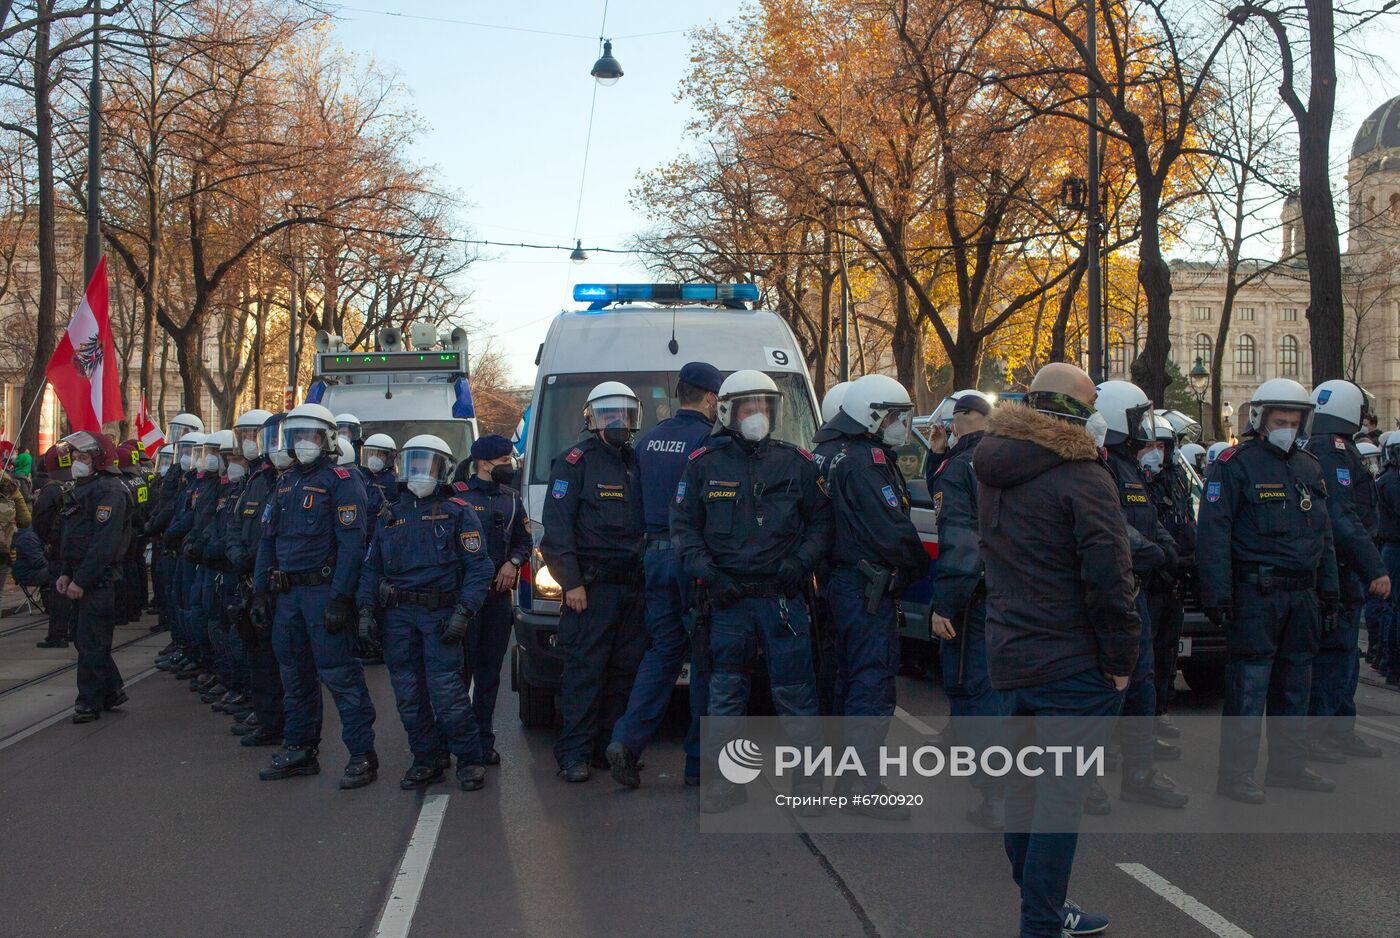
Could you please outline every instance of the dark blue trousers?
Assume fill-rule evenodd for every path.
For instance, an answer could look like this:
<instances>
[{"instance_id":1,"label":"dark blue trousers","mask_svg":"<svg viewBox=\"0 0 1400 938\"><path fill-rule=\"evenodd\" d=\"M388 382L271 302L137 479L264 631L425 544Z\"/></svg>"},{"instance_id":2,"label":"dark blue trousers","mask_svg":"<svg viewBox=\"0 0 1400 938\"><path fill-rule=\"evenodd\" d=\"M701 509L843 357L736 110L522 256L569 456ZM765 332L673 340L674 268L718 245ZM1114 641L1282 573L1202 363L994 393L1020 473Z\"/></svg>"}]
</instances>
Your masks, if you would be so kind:
<instances>
[{"instance_id":1,"label":"dark blue trousers","mask_svg":"<svg viewBox=\"0 0 1400 938\"><path fill-rule=\"evenodd\" d=\"M481 739L462 673L464 652L461 644L445 644L437 637L442 624L452 613L452 609L431 610L421 606L394 606L385 612L384 655L399 712L416 762L429 762L442 742L461 764L480 764L482 759Z\"/></svg>"},{"instance_id":2,"label":"dark blue trousers","mask_svg":"<svg viewBox=\"0 0 1400 938\"><path fill-rule=\"evenodd\" d=\"M553 750L561 768L575 761L601 759L619 718L625 711L633 682L646 648L643 596L634 584L595 582L587 587L587 608L581 615L565 607L561 613L558 634L563 657L561 708L563 728Z\"/></svg>"},{"instance_id":3,"label":"dark blue trousers","mask_svg":"<svg viewBox=\"0 0 1400 938\"><path fill-rule=\"evenodd\" d=\"M470 686L471 705L477 725L483 749L496 747L493 720L500 684L502 664L509 645L513 624L513 604L511 594L493 591L488 593L486 601L479 613L476 627L470 630L465 643L463 678Z\"/></svg>"},{"instance_id":4,"label":"dark blue trousers","mask_svg":"<svg viewBox=\"0 0 1400 938\"><path fill-rule=\"evenodd\" d=\"M1152 627L1145 593L1140 590L1136 598L1136 606L1142 625L1140 634L1138 658L1123 696L1121 716L1129 718L1118 723L1117 735L1122 747L1124 772L1151 770L1154 744L1153 721L1156 715L1156 691Z\"/></svg>"},{"instance_id":5,"label":"dark blue trousers","mask_svg":"<svg viewBox=\"0 0 1400 938\"><path fill-rule=\"evenodd\" d=\"M894 599L887 594L872 613L867 612L865 594L867 580L854 570L843 568L834 571L826 586L834 631L837 673L834 712L842 717L846 742L855 750L868 774L864 781L863 790L872 792L879 782L872 769L879 765L879 749L885 739L896 702L895 684L899 665L899 627Z\"/></svg>"},{"instance_id":6,"label":"dark blue trousers","mask_svg":"<svg viewBox=\"0 0 1400 938\"><path fill-rule=\"evenodd\" d=\"M646 625L650 643L636 674L626 711L613 728L612 739L622 743L633 755L640 755L659 730L684 662L691 659L689 698L691 720L685 740L686 772L692 775L699 773L699 740L700 718L707 712L709 675L696 673L691 653L689 612L694 602L690 579L682 572L676 550L650 547L645 554L644 563L646 582Z\"/></svg>"},{"instance_id":7,"label":"dark blue trousers","mask_svg":"<svg viewBox=\"0 0 1400 938\"><path fill-rule=\"evenodd\" d=\"M954 639L941 641L939 652L945 692L948 696L955 734L960 743L982 749L994 741L994 718L1009 715L1007 696L992 686L989 675L985 628L985 599L977 598L969 604L965 614L953 623L957 633ZM980 771L972 777L972 785L990 796L1004 790L1004 781L986 775Z\"/></svg>"},{"instance_id":8,"label":"dark blue trousers","mask_svg":"<svg viewBox=\"0 0 1400 938\"><path fill-rule=\"evenodd\" d=\"M1354 732L1356 715L1355 696L1359 681L1359 645L1360 625L1363 603L1358 601L1343 605L1339 615L1337 627L1323 634L1313 664L1308 712L1309 716L1308 733L1315 738L1345 737Z\"/></svg>"},{"instance_id":9,"label":"dark blue trousers","mask_svg":"<svg viewBox=\"0 0 1400 938\"><path fill-rule=\"evenodd\" d=\"M373 752L375 712L360 664L353 654L355 630L353 626L333 636L323 626L325 608L330 598L330 584L296 587L278 596L273 631L273 640L284 688L284 737L287 745L318 746L321 740L322 700L318 678L329 690L341 717L343 742L351 755Z\"/></svg>"}]
</instances>

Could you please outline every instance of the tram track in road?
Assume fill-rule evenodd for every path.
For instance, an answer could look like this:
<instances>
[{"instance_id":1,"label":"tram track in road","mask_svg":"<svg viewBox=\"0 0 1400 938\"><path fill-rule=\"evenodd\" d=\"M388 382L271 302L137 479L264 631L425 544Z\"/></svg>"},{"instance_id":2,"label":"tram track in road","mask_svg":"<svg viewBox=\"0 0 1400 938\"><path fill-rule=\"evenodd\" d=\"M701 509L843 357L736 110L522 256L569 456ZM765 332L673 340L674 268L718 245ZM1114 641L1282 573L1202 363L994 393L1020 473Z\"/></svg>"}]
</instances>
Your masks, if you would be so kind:
<instances>
[{"instance_id":1,"label":"tram track in road","mask_svg":"<svg viewBox=\"0 0 1400 938\"><path fill-rule=\"evenodd\" d=\"M2 638L25 631L46 623L47 617L41 613L32 621L11 626L4 629L0 629L0 638Z\"/></svg>"},{"instance_id":2,"label":"tram track in road","mask_svg":"<svg viewBox=\"0 0 1400 938\"><path fill-rule=\"evenodd\" d=\"M0 690L0 701L9 695L44 682L56 676L75 670L78 662L75 660L23 681L11 687ZM142 633L128 640L112 646L112 651L115 652L135 644L150 637L150 633ZM13 634L13 632L0 634Z\"/></svg>"}]
</instances>

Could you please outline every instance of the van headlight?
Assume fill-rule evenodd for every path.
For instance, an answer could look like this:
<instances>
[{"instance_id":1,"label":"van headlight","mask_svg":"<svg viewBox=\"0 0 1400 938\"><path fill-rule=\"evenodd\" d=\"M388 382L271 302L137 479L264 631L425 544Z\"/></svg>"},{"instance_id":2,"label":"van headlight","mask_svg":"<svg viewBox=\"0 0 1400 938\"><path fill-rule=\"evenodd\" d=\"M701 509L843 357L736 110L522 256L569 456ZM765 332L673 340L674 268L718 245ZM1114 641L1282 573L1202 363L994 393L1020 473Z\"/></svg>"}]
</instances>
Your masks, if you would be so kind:
<instances>
[{"instance_id":1,"label":"van headlight","mask_svg":"<svg viewBox=\"0 0 1400 938\"><path fill-rule=\"evenodd\" d=\"M563 592L560 585L550 572L539 550L537 548L534 552L532 567L532 587L535 595L542 600L559 601L562 597Z\"/></svg>"}]
</instances>

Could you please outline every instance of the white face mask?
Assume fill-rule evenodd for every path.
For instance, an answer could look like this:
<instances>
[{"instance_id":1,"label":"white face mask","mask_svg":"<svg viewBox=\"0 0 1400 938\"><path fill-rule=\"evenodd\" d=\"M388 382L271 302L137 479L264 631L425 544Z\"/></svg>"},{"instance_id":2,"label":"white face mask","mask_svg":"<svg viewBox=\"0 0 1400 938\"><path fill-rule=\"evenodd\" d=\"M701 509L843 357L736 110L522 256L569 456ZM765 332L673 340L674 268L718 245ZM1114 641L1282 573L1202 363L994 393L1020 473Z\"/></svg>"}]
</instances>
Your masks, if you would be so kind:
<instances>
[{"instance_id":1,"label":"white face mask","mask_svg":"<svg viewBox=\"0 0 1400 938\"><path fill-rule=\"evenodd\" d=\"M241 443L241 452L245 459L252 460L256 459L258 455L258 447L257 442L245 439Z\"/></svg>"},{"instance_id":2,"label":"white face mask","mask_svg":"<svg viewBox=\"0 0 1400 938\"><path fill-rule=\"evenodd\" d=\"M220 457L216 455L206 455L203 460L203 467L206 472L219 473L222 468L222 462Z\"/></svg>"},{"instance_id":3,"label":"white face mask","mask_svg":"<svg viewBox=\"0 0 1400 938\"><path fill-rule=\"evenodd\" d=\"M1163 455L1162 451L1154 449L1140 456L1138 461L1141 468L1147 475L1154 476L1161 470L1163 463Z\"/></svg>"},{"instance_id":4,"label":"white face mask","mask_svg":"<svg viewBox=\"0 0 1400 938\"><path fill-rule=\"evenodd\" d=\"M280 470L284 470L292 464L292 457L283 450L278 450L270 453L270 459L274 467Z\"/></svg>"},{"instance_id":5,"label":"white face mask","mask_svg":"<svg viewBox=\"0 0 1400 938\"><path fill-rule=\"evenodd\" d=\"M372 472L377 473L382 471L385 467L385 460L379 456L372 456L367 459L367 468Z\"/></svg>"},{"instance_id":6,"label":"white face mask","mask_svg":"<svg viewBox=\"0 0 1400 938\"><path fill-rule=\"evenodd\" d=\"M79 479L87 477L92 474L92 469L89 463L75 459L72 463L71 470L71 474L74 479Z\"/></svg>"},{"instance_id":7,"label":"white face mask","mask_svg":"<svg viewBox=\"0 0 1400 938\"><path fill-rule=\"evenodd\" d=\"M407 488L415 495L421 498L431 495L438 487L438 483L435 479L425 478L417 478L409 480L406 484Z\"/></svg>"},{"instance_id":8,"label":"white face mask","mask_svg":"<svg viewBox=\"0 0 1400 938\"><path fill-rule=\"evenodd\" d=\"M884 428L882 435L883 442L892 447L898 447L909 440L909 428L904 420L900 419Z\"/></svg>"},{"instance_id":9,"label":"white face mask","mask_svg":"<svg viewBox=\"0 0 1400 938\"><path fill-rule=\"evenodd\" d=\"M1102 448L1106 439L1108 428L1106 417L1100 412L1096 412L1088 418L1084 427L1094 440L1096 447Z\"/></svg>"},{"instance_id":10,"label":"white face mask","mask_svg":"<svg viewBox=\"0 0 1400 938\"><path fill-rule=\"evenodd\" d=\"M322 448L314 442L307 440L301 440L294 443L294 449L296 457L302 464L309 464L317 460L322 455Z\"/></svg>"},{"instance_id":11,"label":"white face mask","mask_svg":"<svg viewBox=\"0 0 1400 938\"><path fill-rule=\"evenodd\" d=\"M192 463L192 457L188 454L184 454L179 457L179 463L181 470L187 472L190 470Z\"/></svg>"},{"instance_id":12,"label":"white face mask","mask_svg":"<svg viewBox=\"0 0 1400 938\"><path fill-rule=\"evenodd\" d=\"M246 473L246 467L239 463L230 463L227 469L227 476L230 481L237 481L243 478Z\"/></svg>"},{"instance_id":13,"label":"white face mask","mask_svg":"<svg viewBox=\"0 0 1400 938\"><path fill-rule=\"evenodd\" d=\"M1278 449L1284 452L1289 452L1292 447L1297 435L1297 430L1294 428L1281 428L1270 431L1267 435L1267 441Z\"/></svg>"},{"instance_id":14,"label":"white face mask","mask_svg":"<svg viewBox=\"0 0 1400 938\"><path fill-rule=\"evenodd\" d=\"M769 420L766 414L760 413L754 413L740 420L739 432L746 439L756 442L763 440L770 432Z\"/></svg>"}]
</instances>

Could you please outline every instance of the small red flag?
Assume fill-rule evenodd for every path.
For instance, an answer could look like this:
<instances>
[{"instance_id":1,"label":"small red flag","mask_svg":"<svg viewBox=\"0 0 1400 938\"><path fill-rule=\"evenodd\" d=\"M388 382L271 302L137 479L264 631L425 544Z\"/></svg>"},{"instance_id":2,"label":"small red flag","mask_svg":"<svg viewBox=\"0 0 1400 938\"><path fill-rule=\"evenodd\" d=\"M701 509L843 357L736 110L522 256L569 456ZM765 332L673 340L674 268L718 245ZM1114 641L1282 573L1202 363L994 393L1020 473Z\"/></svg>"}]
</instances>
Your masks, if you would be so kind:
<instances>
[{"instance_id":1,"label":"small red flag","mask_svg":"<svg viewBox=\"0 0 1400 938\"><path fill-rule=\"evenodd\" d=\"M166 442L160 429L149 417L144 392L140 399L140 410L135 422L136 436L141 443L144 452L154 454Z\"/></svg>"}]
</instances>

